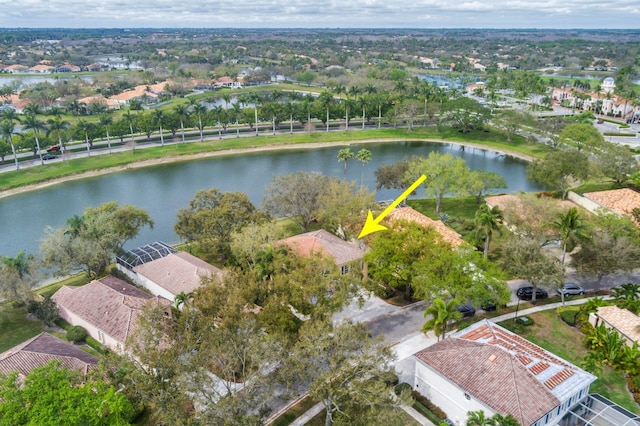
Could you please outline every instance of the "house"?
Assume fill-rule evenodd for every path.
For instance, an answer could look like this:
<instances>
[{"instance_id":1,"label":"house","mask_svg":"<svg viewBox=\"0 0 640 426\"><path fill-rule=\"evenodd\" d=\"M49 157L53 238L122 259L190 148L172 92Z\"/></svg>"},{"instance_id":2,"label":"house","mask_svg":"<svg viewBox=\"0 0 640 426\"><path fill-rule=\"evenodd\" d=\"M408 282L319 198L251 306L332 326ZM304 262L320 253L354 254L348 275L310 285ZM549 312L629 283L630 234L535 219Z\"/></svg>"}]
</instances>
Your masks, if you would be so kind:
<instances>
[{"instance_id":1,"label":"house","mask_svg":"<svg viewBox=\"0 0 640 426\"><path fill-rule=\"evenodd\" d=\"M637 192L629 188L621 188L623 189L610 190L594 192L584 193L584 197L593 201L603 207L619 215L626 216L635 221L631 212L636 208L640 209L640 193Z\"/></svg>"},{"instance_id":2,"label":"house","mask_svg":"<svg viewBox=\"0 0 640 426\"><path fill-rule=\"evenodd\" d=\"M217 88L241 88L242 84L238 81L228 76L224 76L214 80L214 86Z\"/></svg>"},{"instance_id":3,"label":"house","mask_svg":"<svg viewBox=\"0 0 640 426\"><path fill-rule=\"evenodd\" d=\"M43 74L50 74L55 69L52 66L43 64L39 64L32 67L28 69L29 74L30 73Z\"/></svg>"},{"instance_id":4,"label":"house","mask_svg":"<svg viewBox=\"0 0 640 426\"><path fill-rule=\"evenodd\" d=\"M183 292L188 293L195 291L200 285L202 280L222 275L223 271L216 267L188 253L171 250L167 250L159 257L145 257L146 261L132 262L135 257L131 251L117 261L117 269L124 273L137 284L147 289L153 294L171 301L175 301L175 296ZM145 250L144 246L136 250Z\"/></svg>"},{"instance_id":5,"label":"house","mask_svg":"<svg viewBox=\"0 0 640 426\"><path fill-rule=\"evenodd\" d=\"M105 107L108 109L118 109L121 104L114 100L105 98L103 95L93 95L95 96L90 96L78 99L78 103L82 105L83 104L90 110L91 104L97 104Z\"/></svg>"},{"instance_id":6,"label":"house","mask_svg":"<svg viewBox=\"0 0 640 426\"><path fill-rule=\"evenodd\" d=\"M410 207L406 206L406 207L397 208L393 210L388 214L387 219L393 221L404 220L417 223L425 227L429 227L433 228L441 235L443 240L448 243L454 248L460 246L464 241L459 234L447 226L441 221L434 220L424 215Z\"/></svg>"},{"instance_id":7,"label":"house","mask_svg":"<svg viewBox=\"0 0 640 426\"><path fill-rule=\"evenodd\" d=\"M82 70L79 66L67 63L65 63L55 67L54 72L58 73L73 72L79 72Z\"/></svg>"},{"instance_id":8,"label":"house","mask_svg":"<svg viewBox=\"0 0 640 426\"><path fill-rule=\"evenodd\" d=\"M9 374L17 370L20 378L26 376L34 369L47 364L52 361L59 361L62 367L71 370L75 370L85 374L94 366L98 363L98 359L72 344L63 341L47 333L44 332L0 354L0 373Z\"/></svg>"},{"instance_id":9,"label":"house","mask_svg":"<svg viewBox=\"0 0 640 426\"><path fill-rule=\"evenodd\" d=\"M158 94L152 92L144 85L139 85L132 89L123 92L119 94L113 95L108 99L110 99L122 105L126 105L130 103L134 99L144 104L154 103L158 102Z\"/></svg>"},{"instance_id":10,"label":"house","mask_svg":"<svg viewBox=\"0 0 640 426\"><path fill-rule=\"evenodd\" d=\"M352 263L361 260L365 253L362 249L322 229L306 233L287 238L276 242L276 245L285 245L302 257L309 257L315 255L327 256L334 260L335 264L340 267L343 274L347 273Z\"/></svg>"},{"instance_id":11,"label":"house","mask_svg":"<svg viewBox=\"0 0 640 426\"><path fill-rule=\"evenodd\" d=\"M445 339L416 353L415 374L412 387L446 412L448 417L457 425L465 424L469 412L483 410L488 418L495 414L512 415L523 426L556 425L570 410L588 396L590 384L598 378L591 374L497 325L487 320L483 320L451 335Z\"/></svg>"},{"instance_id":12,"label":"house","mask_svg":"<svg viewBox=\"0 0 640 426\"><path fill-rule=\"evenodd\" d=\"M62 286L52 297L59 309L61 317L71 324L84 327L89 335L108 347L119 352L123 351L127 340L134 330L137 318L146 304L151 303L166 309L166 314L171 315L170 306L172 302L162 297L154 296L141 290L114 276L108 276L79 287Z\"/></svg>"},{"instance_id":13,"label":"house","mask_svg":"<svg viewBox=\"0 0 640 426\"><path fill-rule=\"evenodd\" d=\"M589 321L595 328L602 324L607 328L616 330L619 334L626 342L628 346L633 346L634 342L640 344L640 317L628 310L620 308L616 306L605 306L598 308L597 312L589 314Z\"/></svg>"},{"instance_id":14,"label":"house","mask_svg":"<svg viewBox=\"0 0 640 426\"><path fill-rule=\"evenodd\" d=\"M16 64L8 66L5 69L6 72L14 73L23 73L27 72L28 68L28 67L19 64Z\"/></svg>"}]
</instances>

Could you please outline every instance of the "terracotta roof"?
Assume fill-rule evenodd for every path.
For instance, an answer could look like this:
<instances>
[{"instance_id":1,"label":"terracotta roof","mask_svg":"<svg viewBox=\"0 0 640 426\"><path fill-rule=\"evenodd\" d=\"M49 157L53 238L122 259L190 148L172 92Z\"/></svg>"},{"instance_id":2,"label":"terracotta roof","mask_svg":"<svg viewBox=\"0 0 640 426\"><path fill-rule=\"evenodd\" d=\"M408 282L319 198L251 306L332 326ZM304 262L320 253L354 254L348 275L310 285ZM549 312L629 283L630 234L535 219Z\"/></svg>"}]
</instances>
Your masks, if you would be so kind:
<instances>
[{"instance_id":1,"label":"terracotta roof","mask_svg":"<svg viewBox=\"0 0 640 426\"><path fill-rule=\"evenodd\" d=\"M215 83L222 84L224 84L233 83L234 81L235 80L228 76L224 76L215 80Z\"/></svg>"},{"instance_id":2,"label":"terracotta roof","mask_svg":"<svg viewBox=\"0 0 640 426\"><path fill-rule=\"evenodd\" d=\"M149 87L149 91L157 93L160 93L164 91L168 83L169 82L166 81L162 82L147 86Z\"/></svg>"},{"instance_id":3,"label":"terracotta roof","mask_svg":"<svg viewBox=\"0 0 640 426\"><path fill-rule=\"evenodd\" d=\"M43 71L50 71L54 69L54 67L47 65L39 64L29 68L30 71L34 71L38 72Z\"/></svg>"},{"instance_id":4,"label":"terracotta roof","mask_svg":"<svg viewBox=\"0 0 640 426\"><path fill-rule=\"evenodd\" d=\"M634 314L628 310L619 308L616 306L606 306L598 308L597 314L601 319L605 321L620 332L625 335L633 341L640 343L640 316Z\"/></svg>"},{"instance_id":5,"label":"terracotta roof","mask_svg":"<svg viewBox=\"0 0 640 426\"><path fill-rule=\"evenodd\" d=\"M117 107L121 104L114 100L108 99L101 95L93 95L95 96L90 96L78 99L78 103L89 105L96 103L110 108L113 107Z\"/></svg>"},{"instance_id":6,"label":"terracotta roof","mask_svg":"<svg viewBox=\"0 0 640 426\"><path fill-rule=\"evenodd\" d=\"M487 320L483 320L415 354L417 358L456 385L497 412L503 415L511 414L523 425L531 425L566 399L595 380L596 377L563 360L526 340Z\"/></svg>"},{"instance_id":7,"label":"terracotta roof","mask_svg":"<svg viewBox=\"0 0 640 426\"><path fill-rule=\"evenodd\" d=\"M67 310L91 324L98 329L124 344L135 326L136 320L142 308L147 302L151 301L162 306L168 306L172 303L163 297L154 296L139 289L118 278L111 276L107 276L83 286L77 287L62 286L52 297L59 307Z\"/></svg>"},{"instance_id":8,"label":"terracotta roof","mask_svg":"<svg viewBox=\"0 0 640 426\"><path fill-rule=\"evenodd\" d=\"M426 227L431 227L440 233L444 241L445 241L455 248L462 244L464 242L459 234L449 228L441 221L434 220L424 215L412 208L407 206L408 207L396 208L388 214L388 220L396 221L399 220L405 220L417 223Z\"/></svg>"},{"instance_id":9,"label":"terracotta roof","mask_svg":"<svg viewBox=\"0 0 640 426\"><path fill-rule=\"evenodd\" d=\"M278 241L276 244L285 244L301 256L307 257L313 254L318 253L328 256L334 259L335 263L340 266L355 260L361 259L364 255L364 251L352 244L343 240L336 236L322 229L317 231L309 232Z\"/></svg>"},{"instance_id":10,"label":"terracotta roof","mask_svg":"<svg viewBox=\"0 0 640 426\"><path fill-rule=\"evenodd\" d=\"M628 188L624 188L622 189L610 190L604 191L585 193L584 196L611 210L616 213L631 217L631 211L635 208L640 208L640 193Z\"/></svg>"},{"instance_id":11,"label":"terracotta roof","mask_svg":"<svg viewBox=\"0 0 640 426\"><path fill-rule=\"evenodd\" d=\"M147 278L173 294L176 295L182 292L188 293L194 291L200 284L203 277L222 274L221 270L186 252L170 253L164 257L136 266L133 270L137 273Z\"/></svg>"},{"instance_id":12,"label":"terracotta roof","mask_svg":"<svg viewBox=\"0 0 640 426\"><path fill-rule=\"evenodd\" d=\"M42 333L0 354L0 372L8 374L17 370L19 374L25 376L30 372L37 367L43 366L54 360L60 361L62 367L72 370L77 370L85 374L93 366L99 362L97 358L83 351L72 344L63 341L47 333Z\"/></svg>"},{"instance_id":13,"label":"terracotta roof","mask_svg":"<svg viewBox=\"0 0 640 426\"><path fill-rule=\"evenodd\" d=\"M139 85L130 90L125 91L119 94L114 95L110 97L110 99L124 101L128 101L135 98L141 97L145 95L150 98L157 98L157 94L147 90L147 86L143 85Z\"/></svg>"}]
</instances>

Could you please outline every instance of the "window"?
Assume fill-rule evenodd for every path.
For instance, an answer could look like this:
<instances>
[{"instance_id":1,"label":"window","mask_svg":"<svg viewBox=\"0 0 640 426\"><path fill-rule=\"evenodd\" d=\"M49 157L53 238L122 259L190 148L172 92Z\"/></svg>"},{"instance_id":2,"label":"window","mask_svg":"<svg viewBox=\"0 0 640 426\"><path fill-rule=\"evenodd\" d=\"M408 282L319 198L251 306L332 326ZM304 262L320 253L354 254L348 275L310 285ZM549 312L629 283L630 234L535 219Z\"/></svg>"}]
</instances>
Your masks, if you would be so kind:
<instances>
[{"instance_id":1,"label":"window","mask_svg":"<svg viewBox=\"0 0 640 426\"><path fill-rule=\"evenodd\" d=\"M341 268L341 272L343 275L348 273L350 269L348 265L343 265Z\"/></svg>"}]
</instances>

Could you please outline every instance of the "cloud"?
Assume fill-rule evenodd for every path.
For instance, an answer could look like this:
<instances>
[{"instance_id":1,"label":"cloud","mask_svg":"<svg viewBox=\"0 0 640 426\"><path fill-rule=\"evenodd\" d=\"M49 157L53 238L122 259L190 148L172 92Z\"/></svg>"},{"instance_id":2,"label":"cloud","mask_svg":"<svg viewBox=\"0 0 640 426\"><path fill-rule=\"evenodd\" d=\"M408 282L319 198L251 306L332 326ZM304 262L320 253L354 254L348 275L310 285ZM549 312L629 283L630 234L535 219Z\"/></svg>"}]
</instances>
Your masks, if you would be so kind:
<instances>
[{"instance_id":1,"label":"cloud","mask_svg":"<svg viewBox=\"0 0 640 426\"><path fill-rule=\"evenodd\" d=\"M594 0L544 0L540 2L517 0L464 0L457 2L438 0L416 0L411 2L396 0L330 0L322 2L310 2L306 0L289 0L283 3L272 0L202 0L197 2L168 0L38 0L0 0L0 26L5 27L241 27L311 27L315 28L332 27L390 27L407 28L476 27L509 28L516 27L541 28L634 28L639 10L636 0L615 0L605 3Z\"/></svg>"}]
</instances>

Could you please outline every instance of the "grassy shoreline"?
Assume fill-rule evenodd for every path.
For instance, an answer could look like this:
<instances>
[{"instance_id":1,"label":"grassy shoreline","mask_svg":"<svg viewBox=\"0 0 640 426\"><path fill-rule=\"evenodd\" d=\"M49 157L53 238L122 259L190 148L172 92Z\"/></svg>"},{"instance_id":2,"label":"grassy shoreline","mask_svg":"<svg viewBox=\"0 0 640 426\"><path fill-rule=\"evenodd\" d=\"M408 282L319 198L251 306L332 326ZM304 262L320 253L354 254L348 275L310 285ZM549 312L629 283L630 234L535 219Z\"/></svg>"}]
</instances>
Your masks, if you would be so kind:
<instances>
[{"instance_id":1,"label":"grassy shoreline","mask_svg":"<svg viewBox=\"0 0 640 426\"><path fill-rule=\"evenodd\" d=\"M264 135L253 137L219 139L213 138L200 142L179 143L91 157L76 158L65 162L59 162L0 173L0 198L11 195L74 179L79 179L136 167L142 167L178 161L187 161L208 156L241 154L251 151L310 148L355 143L422 141L459 144L497 151L529 160L541 156L549 150L544 145L529 143L523 138L514 138L512 142L506 142L506 137L501 133L490 131L475 131L465 134L460 133L453 129L448 129L438 132L435 127L420 127L410 132L404 129L359 130L355 131L325 132L318 131L313 133L286 135ZM12 160L5 158L5 163Z\"/></svg>"}]
</instances>

